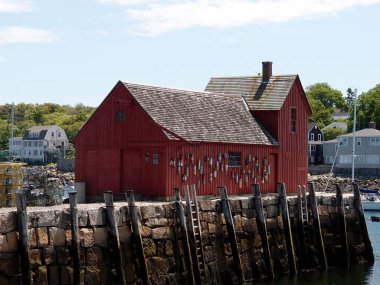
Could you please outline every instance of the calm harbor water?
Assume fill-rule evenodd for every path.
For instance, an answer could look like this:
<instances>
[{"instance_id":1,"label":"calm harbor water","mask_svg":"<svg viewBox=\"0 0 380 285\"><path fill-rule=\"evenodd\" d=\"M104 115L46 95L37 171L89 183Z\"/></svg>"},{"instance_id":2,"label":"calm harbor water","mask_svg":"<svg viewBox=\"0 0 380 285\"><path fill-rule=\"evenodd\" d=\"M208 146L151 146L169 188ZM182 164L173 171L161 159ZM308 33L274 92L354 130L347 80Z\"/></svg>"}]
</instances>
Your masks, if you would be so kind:
<instances>
[{"instance_id":1,"label":"calm harbor water","mask_svg":"<svg viewBox=\"0 0 380 285\"><path fill-rule=\"evenodd\" d=\"M380 216L380 212L365 212L369 234L374 251L375 257L375 262L373 266L357 265L351 267L353 268L345 269L330 269L323 273L316 272L312 273L303 273L298 275L297 278L284 278L279 280L257 283L260 285L330 285L380 285L380 222L372 222L367 219L371 216Z\"/></svg>"}]
</instances>

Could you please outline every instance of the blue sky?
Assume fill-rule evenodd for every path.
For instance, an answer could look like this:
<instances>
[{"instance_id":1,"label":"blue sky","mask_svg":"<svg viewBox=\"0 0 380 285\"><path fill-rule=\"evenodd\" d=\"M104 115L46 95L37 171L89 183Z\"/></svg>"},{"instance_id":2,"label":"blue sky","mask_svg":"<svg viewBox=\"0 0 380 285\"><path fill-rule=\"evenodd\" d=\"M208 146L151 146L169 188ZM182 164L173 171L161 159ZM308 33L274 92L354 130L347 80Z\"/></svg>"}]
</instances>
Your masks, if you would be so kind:
<instances>
[{"instance_id":1,"label":"blue sky","mask_svg":"<svg viewBox=\"0 0 380 285\"><path fill-rule=\"evenodd\" d=\"M49 102L74 105L78 103L97 107L119 80L192 90L203 90L211 76L255 75L261 71L261 61L273 61L273 74L299 74L304 87L319 82L326 82L343 92L349 87L357 88L360 95L380 82L380 39L379 35L380 19L380 0L223 0L64 0L0 0L0 104L11 103L42 103Z\"/></svg>"}]
</instances>

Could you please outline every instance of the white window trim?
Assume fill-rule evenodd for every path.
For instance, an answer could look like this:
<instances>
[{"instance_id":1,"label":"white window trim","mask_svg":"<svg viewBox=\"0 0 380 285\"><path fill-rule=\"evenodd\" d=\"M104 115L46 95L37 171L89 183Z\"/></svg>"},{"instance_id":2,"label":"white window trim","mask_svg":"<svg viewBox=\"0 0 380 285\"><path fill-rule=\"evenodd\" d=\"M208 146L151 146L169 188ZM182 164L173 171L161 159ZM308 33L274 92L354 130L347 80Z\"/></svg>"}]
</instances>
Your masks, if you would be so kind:
<instances>
[{"instance_id":1,"label":"white window trim","mask_svg":"<svg viewBox=\"0 0 380 285\"><path fill-rule=\"evenodd\" d=\"M375 146L376 146L380 145L380 138L376 137L378 138L375 137L371 137L373 138L370 138L370 145Z\"/></svg>"},{"instance_id":2,"label":"white window trim","mask_svg":"<svg viewBox=\"0 0 380 285\"><path fill-rule=\"evenodd\" d=\"M376 165L374 164L379 164L379 155L366 155L365 162L366 160L366 164L371 164Z\"/></svg>"},{"instance_id":3,"label":"white window trim","mask_svg":"<svg viewBox=\"0 0 380 285\"><path fill-rule=\"evenodd\" d=\"M314 141L314 133L311 133L310 136L310 140L313 141Z\"/></svg>"},{"instance_id":4,"label":"white window trim","mask_svg":"<svg viewBox=\"0 0 380 285\"><path fill-rule=\"evenodd\" d=\"M339 138L338 142L340 146L348 146L348 138Z\"/></svg>"}]
</instances>

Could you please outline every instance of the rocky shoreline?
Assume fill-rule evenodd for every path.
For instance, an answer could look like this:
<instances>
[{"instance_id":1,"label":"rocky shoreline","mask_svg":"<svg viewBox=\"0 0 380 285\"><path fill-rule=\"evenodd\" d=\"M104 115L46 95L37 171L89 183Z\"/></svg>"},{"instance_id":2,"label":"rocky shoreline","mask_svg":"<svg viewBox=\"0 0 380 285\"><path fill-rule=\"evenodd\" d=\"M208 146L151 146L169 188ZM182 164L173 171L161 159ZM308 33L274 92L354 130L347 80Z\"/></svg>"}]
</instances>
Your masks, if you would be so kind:
<instances>
[{"instance_id":1,"label":"rocky shoreline","mask_svg":"<svg viewBox=\"0 0 380 285\"><path fill-rule=\"evenodd\" d=\"M321 174L319 175L309 175L308 180L314 182L316 187L316 191L321 192L335 192L336 188L335 184L343 184L346 191L351 191L352 179L348 176L338 176L327 174ZM380 188L380 177L359 177L355 179L355 183L361 188L372 188L376 189Z\"/></svg>"},{"instance_id":2,"label":"rocky shoreline","mask_svg":"<svg viewBox=\"0 0 380 285\"><path fill-rule=\"evenodd\" d=\"M56 165L52 164L47 166L29 166L25 167L26 173L29 178L39 177L43 177L57 179L59 186L73 186L75 179L75 172L65 172L57 171ZM351 176L345 176L325 174L321 174L311 175L309 173L308 180L314 182L316 187L316 191L321 192L335 192L336 188L335 184L343 184L346 191L351 191ZM380 188L380 177L359 177L355 180L359 187L372 188Z\"/></svg>"}]
</instances>

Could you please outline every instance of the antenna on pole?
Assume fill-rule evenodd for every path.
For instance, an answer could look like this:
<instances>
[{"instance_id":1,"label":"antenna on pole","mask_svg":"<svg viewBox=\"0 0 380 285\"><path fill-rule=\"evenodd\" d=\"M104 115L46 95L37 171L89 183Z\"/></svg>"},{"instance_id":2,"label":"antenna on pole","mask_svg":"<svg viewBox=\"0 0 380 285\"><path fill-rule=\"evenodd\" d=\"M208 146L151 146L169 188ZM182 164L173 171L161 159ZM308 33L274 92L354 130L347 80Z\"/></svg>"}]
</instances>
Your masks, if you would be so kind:
<instances>
[{"instance_id":1,"label":"antenna on pole","mask_svg":"<svg viewBox=\"0 0 380 285\"><path fill-rule=\"evenodd\" d=\"M355 169L355 148L356 144L355 140L356 124L356 103L357 93L357 89L355 89L354 94L354 113L353 130L353 138L352 155L352 183L354 182L355 178L354 179Z\"/></svg>"}]
</instances>

